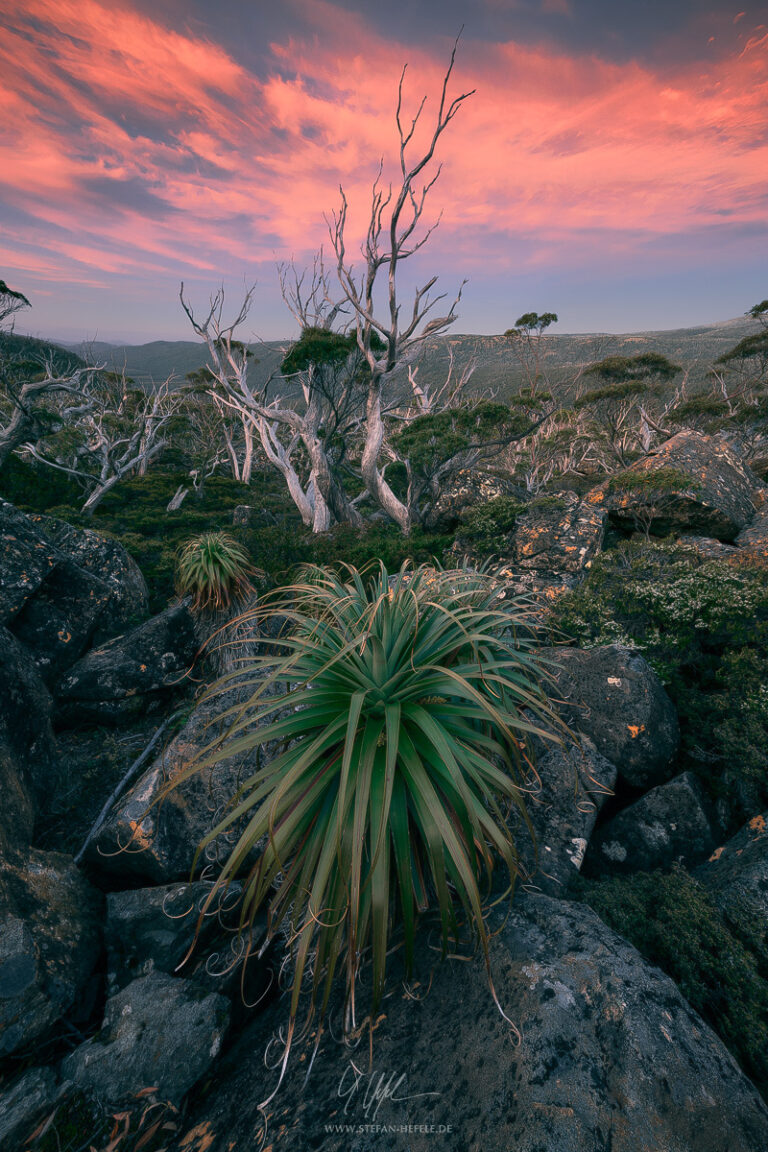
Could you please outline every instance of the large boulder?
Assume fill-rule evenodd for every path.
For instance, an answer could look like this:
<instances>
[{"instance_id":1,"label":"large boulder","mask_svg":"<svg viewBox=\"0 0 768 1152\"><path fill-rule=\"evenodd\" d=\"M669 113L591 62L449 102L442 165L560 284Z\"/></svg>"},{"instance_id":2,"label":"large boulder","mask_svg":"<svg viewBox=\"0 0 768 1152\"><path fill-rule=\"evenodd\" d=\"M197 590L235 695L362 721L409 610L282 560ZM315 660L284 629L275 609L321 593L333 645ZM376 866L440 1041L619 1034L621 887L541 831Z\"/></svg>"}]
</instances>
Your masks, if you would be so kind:
<instances>
[{"instance_id":1,"label":"large boulder","mask_svg":"<svg viewBox=\"0 0 768 1152\"><path fill-rule=\"evenodd\" d=\"M402 1152L465 1152L476 1149L486 1152L579 1152L596 1149L626 1152L762 1152L768 1144L768 1108L720 1041L683 998L673 982L612 931L587 907L536 895L517 905L491 942L490 967L499 1004L522 1033L521 1040L493 1002L482 958L437 964L427 944L420 951L419 984L388 997L371 1037L373 1060L369 1066L368 1051L351 1051L325 1031L308 1075L316 1033L294 1041L286 1078L266 1111L265 1145L288 1151L310 1148L323 1152L358 1152L383 1146ZM265 1070L265 1048L271 1033L285 1023L286 1005L280 1001L248 1029L223 1063L213 1090L193 1112L172 1152L216 1152L253 1145L264 1116L257 1107L277 1087L278 1069Z\"/></svg>"},{"instance_id":2,"label":"large boulder","mask_svg":"<svg viewBox=\"0 0 768 1152\"><path fill-rule=\"evenodd\" d=\"M636 871L652 871L679 862L691 865L700 862L712 849L714 842L712 830L698 782L692 772L686 772L651 790L604 825L591 843L588 864L598 870L625 872Z\"/></svg>"},{"instance_id":3,"label":"large boulder","mask_svg":"<svg viewBox=\"0 0 768 1152\"><path fill-rule=\"evenodd\" d=\"M536 779L530 781L525 798L527 811L535 836L535 853L531 847L524 821L516 814L511 818L517 846L527 873L526 883L549 895L562 895L581 867L598 814L607 797L611 795L617 774L615 766L603 757L588 738L583 737L579 745L575 742L540 750L536 763Z\"/></svg>"},{"instance_id":4,"label":"large boulder","mask_svg":"<svg viewBox=\"0 0 768 1152\"><path fill-rule=\"evenodd\" d=\"M727 844L716 849L709 859L697 869L696 875L728 918L738 925L742 920L749 929L762 925L768 934L768 814L754 816Z\"/></svg>"},{"instance_id":5,"label":"large boulder","mask_svg":"<svg viewBox=\"0 0 768 1152\"><path fill-rule=\"evenodd\" d=\"M194 661L198 646L195 634L195 623L185 601L171 607L132 630L87 653L62 678L56 687L57 717L61 723L117 723L143 713L153 705L159 706L182 684Z\"/></svg>"},{"instance_id":6,"label":"large boulder","mask_svg":"<svg viewBox=\"0 0 768 1152\"><path fill-rule=\"evenodd\" d=\"M101 899L66 855L32 850L24 860L0 862L0 1057L31 1045L48 1031L56 1021L73 1010L85 990L101 951L99 924L101 913Z\"/></svg>"},{"instance_id":7,"label":"large boulder","mask_svg":"<svg viewBox=\"0 0 768 1152\"><path fill-rule=\"evenodd\" d=\"M258 748L246 755L238 754L218 764L214 770L203 770L181 784L159 805L158 799L166 785L191 765L205 749L226 735L231 719L221 714L239 700L235 694L207 698L194 710L186 725L132 788L118 801L89 846L86 859L103 878L140 880L157 885L188 879L199 843L222 816L226 807L244 780L257 769L263 751ZM226 842L211 845L207 861L213 860L226 850Z\"/></svg>"},{"instance_id":8,"label":"large boulder","mask_svg":"<svg viewBox=\"0 0 768 1152\"><path fill-rule=\"evenodd\" d=\"M664 472L669 479L676 474L681 477L677 490L669 490L666 484L662 500L652 493L644 501L642 491L634 487L624 490L615 478L588 493L585 500L593 506L608 509L612 523L631 528L636 526L639 513L650 522L651 530L658 533L683 532L729 542L752 520L763 485L724 440L685 428L646 457L631 465L623 475L630 477L647 476L651 489L654 473Z\"/></svg>"},{"instance_id":9,"label":"large boulder","mask_svg":"<svg viewBox=\"0 0 768 1152\"><path fill-rule=\"evenodd\" d=\"M27 516L9 504L0 501L0 536L3 546L3 559L0 568L0 618L33 654L42 676L50 684L79 658L93 641L111 637L146 616L148 600L147 586L137 566L121 545L89 530L78 530L58 520L42 516Z\"/></svg>"},{"instance_id":10,"label":"large boulder","mask_svg":"<svg viewBox=\"0 0 768 1152\"><path fill-rule=\"evenodd\" d=\"M605 509L583 500L573 492L562 492L534 500L525 514L517 519L514 543L515 550L514 561L520 569L553 573L558 572L577 573L589 567L602 546L607 516Z\"/></svg>"},{"instance_id":11,"label":"large boulder","mask_svg":"<svg viewBox=\"0 0 768 1152\"><path fill-rule=\"evenodd\" d=\"M638 652L615 645L587 649L555 648L542 651L556 666L553 671L555 683L549 692L560 700L564 717L571 728L588 735L603 756L617 767L620 777L630 785L647 788L665 780L679 742L679 728L675 708L652 669Z\"/></svg>"},{"instance_id":12,"label":"large boulder","mask_svg":"<svg viewBox=\"0 0 768 1152\"><path fill-rule=\"evenodd\" d=\"M0 568L0 623L7 624L21 609L29 597L34 593L54 567L59 557L58 550L32 523L29 518L5 501L0 500L0 550L2 557Z\"/></svg>"},{"instance_id":13,"label":"large boulder","mask_svg":"<svg viewBox=\"0 0 768 1152\"><path fill-rule=\"evenodd\" d=\"M29 518L56 547L79 567L105 582L109 590L109 596L99 620L94 638L96 643L119 634L144 620L149 615L149 595L146 582L137 564L121 544L90 529L79 529L52 517L35 515Z\"/></svg>"},{"instance_id":14,"label":"large boulder","mask_svg":"<svg viewBox=\"0 0 768 1152\"><path fill-rule=\"evenodd\" d=\"M39 675L33 658L5 628L0 627L0 642L4 655L0 663L0 783L2 802L0 809L0 854L28 846L32 837L37 801L45 803L56 791L59 773L56 748L51 724L52 700Z\"/></svg>"},{"instance_id":15,"label":"large boulder","mask_svg":"<svg viewBox=\"0 0 768 1152\"><path fill-rule=\"evenodd\" d=\"M81 1090L91 1092L104 1101L115 1102L128 1094L152 1087L160 1098L178 1104L187 1091L203 1076L219 1053L229 1022L230 1007L227 999L215 993L206 993L187 980L173 978L158 971L136 980L107 1001L102 1029L97 1037L82 1044L63 1061L62 1074Z\"/></svg>"}]
</instances>

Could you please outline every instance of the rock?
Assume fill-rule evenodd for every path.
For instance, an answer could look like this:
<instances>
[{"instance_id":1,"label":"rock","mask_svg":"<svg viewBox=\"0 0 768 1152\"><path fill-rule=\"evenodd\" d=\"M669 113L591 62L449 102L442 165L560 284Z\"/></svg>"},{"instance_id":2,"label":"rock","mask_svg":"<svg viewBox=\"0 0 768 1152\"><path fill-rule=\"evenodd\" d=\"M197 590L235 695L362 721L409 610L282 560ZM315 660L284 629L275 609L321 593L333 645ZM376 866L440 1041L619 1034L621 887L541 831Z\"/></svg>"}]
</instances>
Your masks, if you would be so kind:
<instances>
[{"instance_id":1,"label":"rock","mask_svg":"<svg viewBox=\"0 0 768 1152\"><path fill-rule=\"evenodd\" d=\"M707 537L688 535L680 538L677 542L680 546L693 548L704 558L708 560L713 559L726 560L739 554L734 546L722 543L717 540Z\"/></svg>"},{"instance_id":2,"label":"rock","mask_svg":"<svg viewBox=\"0 0 768 1152\"><path fill-rule=\"evenodd\" d=\"M425 526L431 531L454 529L458 523L462 512L501 496L513 496L519 491L510 479L493 473L466 469L458 472L441 490L439 496L427 517Z\"/></svg>"},{"instance_id":3,"label":"rock","mask_svg":"<svg viewBox=\"0 0 768 1152\"><path fill-rule=\"evenodd\" d=\"M16 615L54 567L58 558L57 549L36 529L27 516L5 501L0 500L0 551L2 558L0 569L0 623L6 624Z\"/></svg>"},{"instance_id":4,"label":"rock","mask_svg":"<svg viewBox=\"0 0 768 1152\"><path fill-rule=\"evenodd\" d=\"M695 875L705 887L728 919L737 924L742 920L752 927L763 925L768 932L768 814L754 816L732 839L723 846L716 849L707 862L697 869Z\"/></svg>"},{"instance_id":5,"label":"rock","mask_svg":"<svg viewBox=\"0 0 768 1152\"><path fill-rule=\"evenodd\" d=\"M80 657L93 640L113 636L147 613L148 593L141 572L122 546L91 531L81 531L50 517L25 515L7 503L0 503L0 534L3 538L4 552L0 584L0 621L4 620L20 641L33 652L40 672L49 684Z\"/></svg>"},{"instance_id":6,"label":"rock","mask_svg":"<svg viewBox=\"0 0 768 1152\"><path fill-rule=\"evenodd\" d=\"M56 689L58 720L63 723L91 722L96 723L115 723L145 712L148 707L162 702L182 683L194 660L197 650L194 622L186 600L155 616L131 631L86 654L62 678Z\"/></svg>"},{"instance_id":7,"label":"rock","mask_svg":"<svg viewBox=\"0 0 768 1152\"><path fill-rule=\"evenodd\" d=\"M587 860L597 871L652 871L658 868L668 868L673 862L696 863L710 852L714 843L710 822L705 811L700 787L693 773L686 772L651 790L612 819L596 834L591 844Z\"/></svg>"},{"instance_id":8,"label":"rock","mask_svg":"<svg viewBox=\"0 0 768 1152\"><path fill-rule=\"evenodd\" d=\"M51 688L63 673L79 659L89 646L110 600L110 591L106 582L81 568L71 560L65 557L59 561L35 594L29 598L12 623L11 628L18 640L31 651L41 675Z\"/></svg>"},{"instance_id":9,"label":"rock","mask_svg":"<svg viewBox=\"0 0 768 1152\"><path fill-rule=\"evenodd\" d=\"M647 456L633 464L622 475L647 474L672 469L690 478L690 487L681 484L679 492L667 493L657 512L651 516L653 532L665 534L675 531L710 537L726 542L731 542L754 517L757 494L764 486L741 461L725 441L685 428ZM634 494L612 491L610 481L587 493L586 501L595 507L608 508L612 522L623 527L634 527L633 511L643 506L643 501Z\"/></svg>"},{"instance_id":10,"label":"rock","mask_svg":"<svg viewBox=\"0 0 768 1152\"><path fill-rule=\"evenodd\" d=\"M105 937L111 978L121 987L133 980L154 970L173 974L195 944L195 952L180 974L187 977L194 971L201 953L213 936L236 930L241 886L235 882L228 890L217 895L201 923L200 916L212 887L211 883L195 882L110 893L107 897L107 913Z\"/></svg>"},{"instance_id":11,"label":"rock","mask_svg":"<svg viewBox=\"0 0 768 1152\"><path fill-rule=\"evenodd\" d=\"M551 895L563 894L572 878L580 869L598 813L616 781L616 767L599 754L588 738L583 738L581 746L551 747L537 758L536 768L541 788L526 795L526 807L536 836L537 860L533 859L523 821L518 817L515 823L518 829L516 841L529 872L530 880L537 889Z\"/></svg>"},{"instance_id":12,"label":"rock","mask_svg":"<svg viewBox=\"0 0 768 1152\"><path fill-rule=\"evenodd\" d=\"M2 801L0 808L0 853L28 846L32 837L37 801L45 802L56 790L59 774L56 748L51 724L52 700L37 671L33 658L5 628L0 627L0 643L4 655L0 663L0 781Z\"/></svg>"},{"instance_id":13,"label":"rock","mask_svg":"<svg viewBox=\"0 0 768 1152\"><path fill-rule=\"evenodd\" d=\"M56 547L82 569L97 577L108 585L109 596L99 620L94 639L98 643L117 635L141 622L149 613L149 595L146 582L137 564L122 545L89 529L78 529L60 520L46 516L29 517Z\"/></svg>"},{"instance_id":14,"label":"rock","mask_svg":"<svg viewBox=\"0 0 768 1152\"><path fill-rule=\"evenodd\" d=\"M0 1147L9 1150L27 1148L29 1138L46 1114L51 1112L71 1085L60 1083L53 1069L46 1067L36 1067L28 1070L11 1086L0 1093Z\"/></svg>"},{"instance_id":15,"label":"rock","mask_svg":"<svg viewBox=\"0 0 768 1152\"><path fill-rule=\"evenodd\" d=\"M134 980L155 971L183 977L208 990L226 996L233 1001L233 1018L243 1019L247 1011L260 1004L273 981L271 949L259 956L266 930L266 910L258 914L251 930L239 931L241 885L234 881L226 892L217 893L201 922L199 917L212 888L212 883L196 882L114 893L107 895L107 919L105 933L108 962L108 986L111 995Z\"/></svg>"},{"instance_id":16,"label":"rock","mask_svg":"<svg viewBox=\"0 0 768 1152\"><path fill-rule=\"evenodd\" d=\"M6 1056L20 1048L25 1048L44 1035L57 1020L71 1011L86 985L100 954L99 924L101 900L67 856L32 850L24 861L0 863L0 1056Z\"/></svg>"},{"instance_id":17,"label":"rock","mask_svg":"<svg viewBox=\"0 0 768 1152\"><path fill-rule=\"evenodd\" d=\"M154 972L135 981L107 1001L103 1025L98 1037L87 1041L64 1059L62 1073L82 1090L94 1092L101 1100L115 1102L128 1093L134 1094L144 1088L154 1087L159 1098L178 1104L186 1093L206 1072L218 1054L229 1022L229 1004L225 998L214 993L204 993L188 980L173 978L161 972Z\"/></svg>"},{"instance_id":18,"label":"rock","mask_svg":"<svg viewBox=\"0 0 768 1152\"><path fill-rule=\"evenodd\" d=\"M536 895L518 903L491 943L491 970L500 1005L523 1033L520 1044L492 1000L482 958L438 964L430 980L429 946L421 944L419 980L406 995L394 988L372 1035L372 1067L366 1052L351 1052L325 1031L308 1079L307 1071L316 1033L295 1044L284 1082L267 1109L266 1145L288 1151L311 1148L324 1152L361 1152L385 1146L399 1152L510 1152L593 1152L762 1152L768 1145L768 1108L718 1038L686 1002L671 979L647 962L587 907ZM270 1034L285 1021L286 1005L279 1001L249 1028L226 1058L208 1098L195 1108L172 1152L215 1152L252 1146L259 1128L258 1106L276 1086L278 1072L265 1072L264 1051Z\"/></svg>"},{"instance_id":19,"label":"rock","mask_svg":"<svg viewBox=\"0 0 768 1152\"><path fill-rule=\"evenodd\" d=\"M737 536L734 542L737 547L757 557L768 558L768 508L763 508L755 516L747 526Z\"/></svg>"},{"instance_id":20,"label":"rock","mask_svg":"<svg viewBox=\"0 0 768 1152\"><path fill-rule=\"evenodd\" d=\"M679 728L675 708L651 668L638 652L613 645L585 650L570 648L554 648L542 650L542 654L560 667L554 670L556 685L551 691L561 699L564 718L571 728L588 735L603 756L617 767L620 776L631 786L648 787L664 780L679 743Z\"/></svg>"},{"instance_id":21,"label":"rock","mask_svg":"<svg viewBox=\"0 0 768 1152\"><path fill-rule=\"evenodd\" d=\"M185 770L206 747L226 732L230 720L221 718L222 711L237 699L233 695L204 700L193 712L184 728L124 797L120 799L91 843L85 859L103 876L137 879L155 884L188 880L198 844L221 817L224 809L243 781L255 770L260 754L258 749L247 756L237 755L219 764L213 773L205 769L174 790L160 807L155 802L167 782ZM215 859L217 850L226 851L226 846L213 844L208 859Z\"/></svg>"},{"instance_id":22,"label":"rock","mask_svg":"<svg viewBox=\"0 0 768 1152\"><path fill-rule=\"evenodd\" d=\"M563 492L532 500L527 513L517 519L515 537L515 562L520 569L551 573L562 572L577 573L590 567L593 559L602 547L607 517L606 509L581 500L574 492Z\"/></svg>"},{"instance_id":23,"label":"rock","mask_svg":"<svg viewBox=\"0 0 768 1152\"><path fill-rule=\"evenodd\" d=\"M541 571L517 571L513 562L504 561L490 567L489 574L498 580L501 586L498 599L501 604L506 600L513 600L521 596L531 596L539 608L545 610L555 604L557 600L572 589L576 583L576 575L567 573L549 573Z\"/></svg>"}]
</instances>

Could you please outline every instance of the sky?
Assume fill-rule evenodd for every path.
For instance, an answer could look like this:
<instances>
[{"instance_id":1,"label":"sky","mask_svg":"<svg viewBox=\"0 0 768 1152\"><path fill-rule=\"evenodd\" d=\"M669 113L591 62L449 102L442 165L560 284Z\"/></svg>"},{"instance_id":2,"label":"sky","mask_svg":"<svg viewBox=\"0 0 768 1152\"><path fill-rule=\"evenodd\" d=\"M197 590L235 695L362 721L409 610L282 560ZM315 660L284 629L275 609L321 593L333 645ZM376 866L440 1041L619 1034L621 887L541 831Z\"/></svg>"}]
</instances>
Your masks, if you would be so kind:
<instances>
[{"instance_id":1,"label":"sky","mask_svg":"<svg viewBox=\"0 0 768 1152\"><path fill-rule=\"evenodd\" d=\"M385 182L398 177L397 90L404 64L403 109L407 123L427 97L408 157L418 158L432 132L442 82L455 38L462 28L448 97L471 92L439 140L423 222L440 224L400 272L404 309L410 310L409 291L434 275L450 299L466 278L455 332L502 333L525 311L556 311L561 332L627 332L702 324L739 316L768 293L768 3L676 0L233 0L0 0L0 278L29 298L33 308L17 316L17 330L62 340L140 341L194 338L178 300L180 281L198 312L221 284L235 312L247 287L256 286L242 338L285 339L297 328L280 295L276 266L283 260L307 267L321 245L332 269L327 221L339 205L341 185L348 201L347 252L356 268L370 210L371 186L382 161Z\"/></svg>"}]
</instances>

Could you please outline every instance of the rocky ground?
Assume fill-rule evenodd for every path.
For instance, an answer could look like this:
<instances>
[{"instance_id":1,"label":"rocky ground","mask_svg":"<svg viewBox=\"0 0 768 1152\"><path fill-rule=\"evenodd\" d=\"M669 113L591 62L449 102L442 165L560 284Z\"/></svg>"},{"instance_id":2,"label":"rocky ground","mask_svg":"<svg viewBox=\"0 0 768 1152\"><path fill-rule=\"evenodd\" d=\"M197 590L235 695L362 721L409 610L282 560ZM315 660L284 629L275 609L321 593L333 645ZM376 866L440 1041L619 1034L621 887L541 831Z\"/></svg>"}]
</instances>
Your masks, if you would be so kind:
<instances>
[{"instance_id":1,"label":"rocky ground","mask_svg":"<svg viewBox=\"0 0 768 1152\"><path fill-rule=\"evenodd\" d=\"M229 695L196 704L201 675L195 619L184 601L150 617L142 574L117 542L0 504L0 609L4 655L0 671L0 1146L4 1149L151 1149L169 1151L435 1149L541 1152L762 1152L768 1145L768 1107L726 1046L670 979L577 899L579 873L615 877L685 865L714 907L763 926L768 912L768 833L763 812L745 807L739 831L680 757L676 708L644 656L620 643L553 648L554 692L572 736L562 747L539 748L530 812L537 843L523 855L527 873L508 918L497 908L490 967L497 1006L482 959L468 954L437 962L426 925L411 985L393 984L371 1038L342 1042L333 1024L297 1040L278 1092L279 1037L288 1012L279 990L280 955L259 952L261 926L247 942L236 934L238 887L212 908L205 905L222 845L211 844L198 880L188 881L196 848L250 765L235 754L212 777L187 780L162 807L153 804L161 788L227 727L221 712L238 701ZM768 549L767 489L723 442L686 430L632 468L642 473L673 465L681 483L659 508L633 508L632 497L604 485L580 497L569 491L532 504L499 547L495 571L507 595L533 590L543 609L584 578L612 532L637 522L682 534L705 555L765 557Z\"/></svg>"}]
</instances>

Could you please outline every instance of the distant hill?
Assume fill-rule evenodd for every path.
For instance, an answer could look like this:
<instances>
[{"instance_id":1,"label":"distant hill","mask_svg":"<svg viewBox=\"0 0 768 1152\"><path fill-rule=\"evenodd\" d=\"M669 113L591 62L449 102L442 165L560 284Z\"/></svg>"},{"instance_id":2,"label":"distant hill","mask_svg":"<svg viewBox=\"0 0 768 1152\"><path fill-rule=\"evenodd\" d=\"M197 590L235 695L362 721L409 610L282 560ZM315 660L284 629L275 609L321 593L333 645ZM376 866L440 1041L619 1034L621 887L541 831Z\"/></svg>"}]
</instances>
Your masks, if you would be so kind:
<instances>
[{"instance_id":1,"label":"distant hill","mask_svg":"<svg viewBox=\"0 0 768 1152\"><path fill-rule=\"evenodd\" d=\"M644 351L657 351L689 370L691 384L703 384L708 370L716 359L744 336L759 329L752 319L738 318L709 325L680 329L619 334L546 334L542 342L544 366L555 389L566 384L581 367L609 355L635 355ZM503 336L449 335L428 341L419 365L420 379L434 385L444 379L452 350L455 357L455 372L459 373L473 357L477 364L471 383L473 392L484 394L493 393L503 398L521 383L521 375L507 339ZM147 385L164 381L170 376L181 380L208 362L203 343L188 341L155 341L141 345L116 345L100 342L89 345L68 345L72 350L118 372L125 366L127 374L138 382ZM258 363L253 371L256 383L267 378L280 365L286 341L271 341L251 346Z\"/></svg>"},{"instance_id":2,"label":"distant hill","mask_svg":"<svg viewBox=\"0 0 768 1152\"><path fill-rule=\"evenodd\" d=\"M84 360L72 349L33 337L10 332L0 331L0 357L7 360L42 366L50 362L54 374L65 375L85 366Z\"/></svg>"},{"instance_id":3,"label":"distant hill","mask_svg":"<svg viewBox=\"0 0 768 1152\"><path fill-rule=\"evenodd\" d=\"M109 370L119 372L125 367L126 374L138 383L145 385L161 383L171 377L179 381L205 365L208 359L206 347L200 341L155 341L140 345L115 345L103 342L67 345L76 352L94 362L102 364ZM257 376L268 376L281 362L286 341L274 341L250 346L258 363Z\"/></svg>"}]
</instances>

